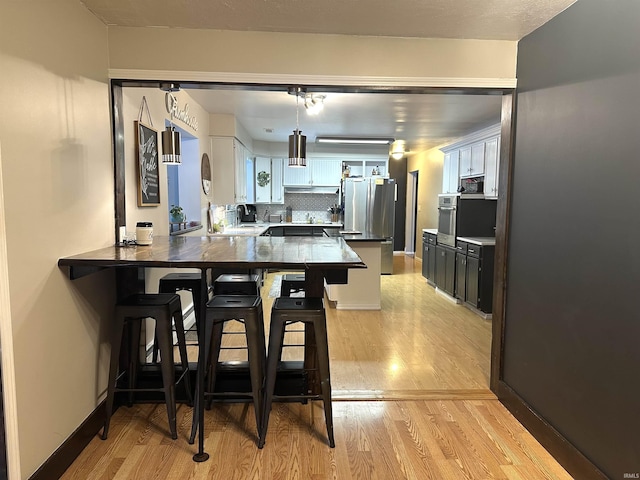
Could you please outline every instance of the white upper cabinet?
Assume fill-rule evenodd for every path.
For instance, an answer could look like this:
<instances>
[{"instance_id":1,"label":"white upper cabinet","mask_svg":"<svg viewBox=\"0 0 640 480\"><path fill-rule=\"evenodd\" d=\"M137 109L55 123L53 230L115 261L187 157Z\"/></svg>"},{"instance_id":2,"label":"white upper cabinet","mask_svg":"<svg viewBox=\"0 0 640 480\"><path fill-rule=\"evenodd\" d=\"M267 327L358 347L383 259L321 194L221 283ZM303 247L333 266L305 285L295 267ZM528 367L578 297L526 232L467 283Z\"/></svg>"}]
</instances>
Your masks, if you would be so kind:
<instances>
[{"instance_id":1,"label":"white upper cabinet","mask_svg":"<svg viewBox=\"0 0 640 480\"><path fill-rule=\"evenodd\" d=\"M255 194L253 182L254 172L253 160L247 148L235 138L233 143L234 149L235 173L234 182L235 180L235 188L234 203L253 203L255 199Z\"/></svg>"},{"instance_id":2,"label":"white upper cabinet","mask_svg":"<svg viewBox=\"0 0 640 480\"><path fill-rule=\"evenodd\" d=\"M218 205L253 202L254 198L253 177L253 160L248 150L235 137L211 137L211 155L213 200Z\"/></svg>"},{"instance_id":3,"label":"white upper cabinet","mask_svg":"<svg viewBox=\"0 0 640 480\"><path fill-rule=\"evenodd\" d=\"M271 176L272 180L271 187L271 203L275 203L284 204L283 172L283 158L271 158Z\"/></svg>"},{"instance_id":4,"label":"white upper cabinet","mask_svg":"<svg viewBox=\"0 0 640 480\"><path fill-rule=\"evenodd\" d=\"M313 186L333 186L338 187L340 183L342 172L342 161L338 158L307 158L307 167L294 167L284 166L284 186L291 186L308 187Z\"/></svg>"},{"instance_id":5,"label":"white upper cabinet","mask_svg":"<svg viewBox=\"0 0 640 480\"><path fill-rule=\"evenodd\" d=\"M256 180L255 201L257 203L271 203L271 185L272 181L271 164L271 158L256 156L255 163Z\"/></svg>"},{"instance_id":6,"label":"white upper cabinet","mask_svg":"<svg viewBox=\"0 0 640 480\"><path fill-rule=\"evenodd\" d=\"M288 165L284 167L284 186L311 186L311 170L309 166L310 161L311 160L307 159L307 167L289 167Z\"/></svg>"},{"instance_id":7,"label":"white upper cabinet","mask_svg":"<svg viewBox=\"0 0 640 480\"><path fill-rule=\"evenodd\" d=\"M312 185L317 186L339 186L342 174L342 162L340 159L332 158L315 158L311 160L311 175Z\"/></svg>"},{"instance_id":8,"label":"white upper cabinet","mask_svg":"<svg viewBox=\"0 0 640 480\"><path fill-rule=\"evenodd\" d=\"M460 169L459 173L461 178L481 176L484 172L484 161L485 147L484 142L478 142L468 146L464 147L460 149Z\"/></svg>"},{"instance_id":9,"label":"white upper cabinet","mask_svg":"<svg viewBox=\"0 0 640 480\"><path fill-rule=\"evenodd\" d=\"M278 158L256 157L255 162L255 203L284 203L284 194L282 182L283 176L282 159Z\"/></svg>"},{"instance_id":10,"label":"white upper cabinet","mask_svg":"<svg viewBox=\"0 0 640 480\"><path fill-rule=\"evenodd\" d=\"M497 136L491 139L490 139L485 142L485 165L484 188L485 197L498 197L499 158L500 138L501 137Z\"/></svg>"},{"instance_id":11,"label":"white upper cabinet","mask_svg":"<svg viewBox=\"0 0 640 480\"><path fill-rule=\"evenodd\" d=\"M443 182L442 193L455 193L457 192L459 176L459 158L460 150L454 150L445 154L443 169Z\"/></svg>"},{"instance_id":12,"label":"white upper cabinet","mask_svg":"<svg viewBox=\"0 0 640 480\"><path fill-rule=\"evenodd\" d=\"M479 131L465 137L459 141L442 149L445 155L443 167L443 186L442 193L456 193L461 179L472 177L483 177L484 183L484 197L497 197L498 191L499 148L500 138L500 124Z\"/></svg>"}]
</instances>

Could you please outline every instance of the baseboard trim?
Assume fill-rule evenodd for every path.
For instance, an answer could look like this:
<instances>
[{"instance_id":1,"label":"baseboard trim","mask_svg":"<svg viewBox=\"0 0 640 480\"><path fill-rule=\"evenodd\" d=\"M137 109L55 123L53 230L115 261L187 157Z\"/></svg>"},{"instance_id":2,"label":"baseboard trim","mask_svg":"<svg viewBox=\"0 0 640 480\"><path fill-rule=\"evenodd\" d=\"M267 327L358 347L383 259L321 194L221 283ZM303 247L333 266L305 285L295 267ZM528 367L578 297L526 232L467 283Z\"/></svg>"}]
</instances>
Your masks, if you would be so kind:
<instances>
[{"instance_id":1,"label":"baseboard trim","mask_svg":"<svg viewBox=\"0 0 640 480\"><path fill-rule=\"evenodd\" d=\"M428 401L455 400L471 401L480 400L489 400L498 401L494 393L487 389L442 390L370 390L344 389L342 390L332 390L332 401L346 402L365 401L417 401L421 400Z\"/></svg>"},{"instance_id":2,"label":"baseboard trim","mask_svg":"<svg viewBox=\"0 0 640 480\"><path fill-rule=\"evenodd\" d=\"M105 416L105 403L103 400L96 408L85 420L67 439L40 467L28 480L49 480L55 478L60 478L63 474L97 434L104 424Z\"/></svg>"},{"instance_id":3,"label":"baseboard trim","mask_svg":"<svg viewBox=\"0 0 640 480\"><path fill-rule=\"evenodd\" d=\"M500 401L511 413L562 466L572 477L587 480L607 480L607 476L552 426L541 417L510 387L503 381L499 381L496 393Z\"/></svg>"}]
</instances>

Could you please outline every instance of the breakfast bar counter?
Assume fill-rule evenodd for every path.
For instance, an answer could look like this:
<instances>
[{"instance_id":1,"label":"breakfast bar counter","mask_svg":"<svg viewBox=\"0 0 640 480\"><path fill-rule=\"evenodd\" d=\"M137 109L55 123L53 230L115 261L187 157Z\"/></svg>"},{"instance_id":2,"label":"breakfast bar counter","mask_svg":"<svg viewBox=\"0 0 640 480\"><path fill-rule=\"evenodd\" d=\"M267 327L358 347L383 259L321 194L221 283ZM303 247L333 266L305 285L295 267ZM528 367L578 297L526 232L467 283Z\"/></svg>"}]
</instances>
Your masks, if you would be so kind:
<instances>
[{"instance_id":1,"label":"breakfast bar counter","mask_svg":"<svg viewBox=\"0 0 640 480\"><path fill-rule=\"evenodd\" d=\"M282 237L260 236L173 236L169 237L154 237L152 246L111 246L85 253L59 259L58 266L68 268L68 275L73 280L106 268L115 268L117 295L119 299L127 295L144 291L144 268L199 268L202 272L202 291L207 291L206 271L211 268L232 268L247 269L270 268L305 270L305 289L307 296L323 298L324 294L324 283L347 282L347 269L365 267L364 262L341 237ZM318 393L321 389L312 362L315 339L308 330L305 336L305 369L308 373L310 393ZM199 449L194 458L202 461L208 457L204 451L204 413L199 414ZM198 369L204 369L204 360L200 354L198 362ZM202 319L206 314L206 307L203 303L200 307ZM200 344L205 334L201 331L198 338ZM203 386L199 384L199 393L203 392ZM204 400L198 403L203 408Z\"/></svg>"}]
</instances>

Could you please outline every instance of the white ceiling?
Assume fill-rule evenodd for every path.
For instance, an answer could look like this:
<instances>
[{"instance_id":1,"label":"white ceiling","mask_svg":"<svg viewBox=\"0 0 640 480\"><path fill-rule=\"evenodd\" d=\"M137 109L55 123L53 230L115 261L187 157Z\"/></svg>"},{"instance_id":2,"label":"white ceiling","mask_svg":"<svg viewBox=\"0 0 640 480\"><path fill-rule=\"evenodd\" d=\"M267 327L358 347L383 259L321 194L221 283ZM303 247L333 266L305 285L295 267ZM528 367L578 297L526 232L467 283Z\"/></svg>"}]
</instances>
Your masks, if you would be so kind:
<instances>
[{"instance_id":1,"label":"white ceiling","mask_svg":"<svg viewBox=\"0 0 640 480\"><path fill-rule=\"evenodd\" d=\"M497 95L464 95L365 93L326 93L325 106L318 115L308 115L302 101L299 104L299 127L309 142L314 142L316 136L382 136L405 140L410 151L415 152L443 144L479 128L497 123L500 119L501 97ZM234 91L224 90L189 90L189 95L209 112L235 115L254 140L285 143L296 127L296 96L283 92Z\"/></svg>"},{"instance_id":2,"label":"white ceiling","mask_svg":"<svg viewBox=\"0 0 640 480\"><path fill-rule=\"evenodd\" d=\"M519 40L572 4L574 0L251 0L80 0L107 25L172 27L230 30L434 38L459 38ZM326 93L325 108L318 117L309 117L300 104L300 128L311 143L317 135L386 136L406 140L408 149L413 152L443 144L479 128L498 122L500 118L500 97L495 95L480 96L380 93ZM190 90L191 96L209 112L235 115L255 140L286 142L296 125L296 97L284 92L217 90Z\"/></svg>"},{"instance_id":3,"label":"white ceiling","mask_svg":"<svg viewBox=\"0 0 640 480\"><path fill-rule=\"evenodd\" d=\"M384 36L402 37L519 40L572 4L574 0L345 0L80 0L107 25L132 26L152 26L247 31L284 32Z\"/></svg>"}]
</instances>

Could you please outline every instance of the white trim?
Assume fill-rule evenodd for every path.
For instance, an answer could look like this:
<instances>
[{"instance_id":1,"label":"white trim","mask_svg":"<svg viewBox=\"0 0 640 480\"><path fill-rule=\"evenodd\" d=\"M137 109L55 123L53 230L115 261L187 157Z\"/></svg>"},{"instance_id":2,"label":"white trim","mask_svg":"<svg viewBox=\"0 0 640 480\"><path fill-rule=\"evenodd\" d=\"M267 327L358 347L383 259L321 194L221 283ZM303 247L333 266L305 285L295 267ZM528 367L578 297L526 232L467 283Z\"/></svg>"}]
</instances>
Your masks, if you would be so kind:
<instances>
[{"instance_id":1,"label":"white trim","mask_svg":"<svg viewBox=\"0 0 640 480\"><path fill-rule=\"evenodd\" d=\"M454 150L467 145L473 143L485 140L496 135L500 135L501 131L501 124L498 124L479 130L468 135L462 138L453 144L449 144L443 147L439 149L444 153Z\"/></svg>"},{"instance_id":2,"label":"white trim","mask_svg":"<svg viewBox=\"0 0 640 480\"><path fill-rule=\"evenodd\" d=\"M174 71L168 70L117 69L109 69L109 78L113 79L134 80L147 80L216 82L263 84L274 84L285 83L317 85L356 86L386 86L468 88L515 88L517 83L516 78L477 78L455 77L397 77L375 76L343 76L321 75L279 74L219 72Z\"/></svg>"},{"instance_id":3,"label":"white trim","mask_svg":"<svg viewBox=\"0 0 640 480\"><path fill-rule=\"evenodd\" d=\"M461 304L462 302L458 299L454 297L453 297L443 290L436 286L435 291L435 293L441 296L446 299L452 303L457 304Z\"/></svg>"},{"instance_id":4,"label":"white trim","mask_svg":"<svg viewBox=\"0 0 640 480\"><path fill-rule=\"evenodd\" d=\"M336 304L336 310L381 310L381 304L345 304L338 301Z\"/></svg>"},{"instance_id":5,"label":"white trim","mask_svg":"<svg viewBox=\"0 0 640 480\"><path fill-rule=\"evenodd\" d=\"M6 441L7 467L8 478L13 479L21 478L17 404L13 342L12 323L8 269L8 263L4 201L2 171L1 148L0 149L0 332L4 418Z\"/></svg>"}]
</instances>

